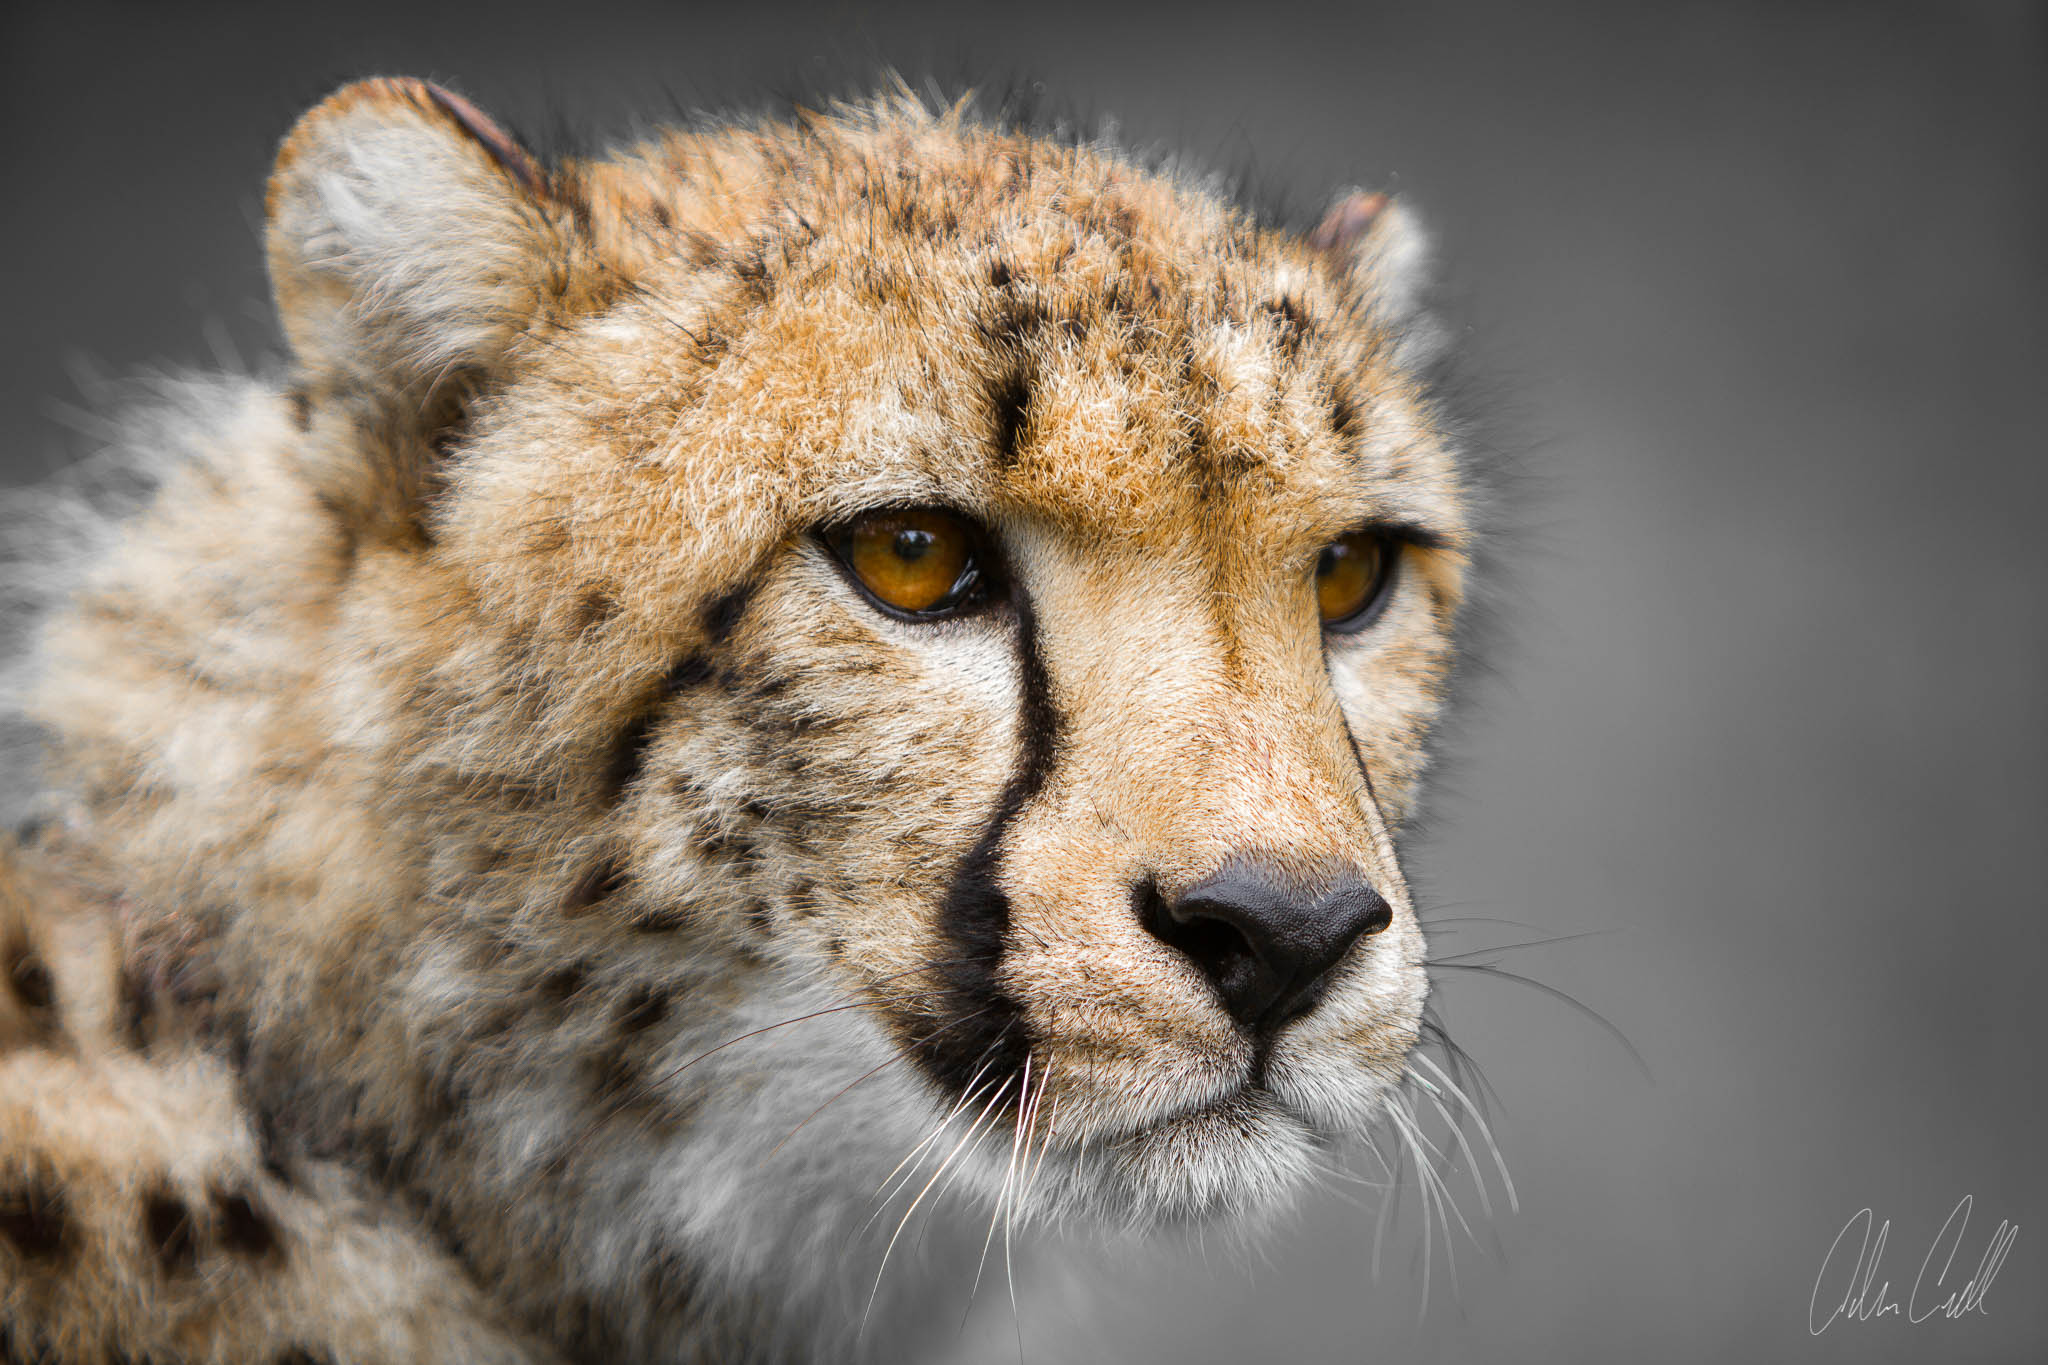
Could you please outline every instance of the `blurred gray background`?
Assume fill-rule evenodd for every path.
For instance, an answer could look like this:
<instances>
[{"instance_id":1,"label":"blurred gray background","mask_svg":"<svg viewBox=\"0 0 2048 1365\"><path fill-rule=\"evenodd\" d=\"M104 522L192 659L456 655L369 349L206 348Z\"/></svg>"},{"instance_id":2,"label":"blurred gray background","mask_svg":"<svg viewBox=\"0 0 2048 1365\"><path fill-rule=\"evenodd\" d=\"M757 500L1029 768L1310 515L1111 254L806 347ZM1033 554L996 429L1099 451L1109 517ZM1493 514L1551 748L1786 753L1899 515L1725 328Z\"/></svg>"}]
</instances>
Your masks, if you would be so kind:
<instances>
[{"instance_id":1,"label":"blurred gray background","mask_svg":"<svg viewBox=\"0 0 2048 1365\"><path fill-rule=\"evenodd\" d=\"M1510 627L1416 861L1447 954L1524 937L1591 934L1496 959L1609 1016L1648 1061L1647 1078L1601 1029L1543 993L1483 973L1446 976L1444 1023L1484 1068L1521 1210L1482 1217L1470 1178L1451 1181L1477 1242L1457 1236L1455 1291L1439 1234L1426 1310L1412 1185L1373 1273L1374 1195L1333 1195L1260 1250L1134 1258L1115 1295L1026 1290L1018 1321L986 1285L960 1339L965 1358L1054 1361L2010 1361L2047 1359L2042 835L2048 831L2047 467L2040 400L2048 365L2048 8L2016 3L1369 6L1018 4L976 15L948 6L351 3L309 11L15 1L0 12L5 478L29 480L80 454L78 373L274 356L256 231L272 147L298 111L343 79L389 71L442 77L522 128L624 133L634 119L874 77L1041 81L1055 102L1118 119L1123 139L1255 172L1310 210L1338 184L1399 187L1436 227L1459 315L1532 482L1506 596ZM1834 1235L1864 1206L1893 1223L1882 1274L1901 1299L1942 1221L1965 1194L1976 1203L1950 1285L1966 1278L2001 1219L2021 1228L1981 1315L1807 1326L1816 1277Z\"/></svg>"}]
</instances>

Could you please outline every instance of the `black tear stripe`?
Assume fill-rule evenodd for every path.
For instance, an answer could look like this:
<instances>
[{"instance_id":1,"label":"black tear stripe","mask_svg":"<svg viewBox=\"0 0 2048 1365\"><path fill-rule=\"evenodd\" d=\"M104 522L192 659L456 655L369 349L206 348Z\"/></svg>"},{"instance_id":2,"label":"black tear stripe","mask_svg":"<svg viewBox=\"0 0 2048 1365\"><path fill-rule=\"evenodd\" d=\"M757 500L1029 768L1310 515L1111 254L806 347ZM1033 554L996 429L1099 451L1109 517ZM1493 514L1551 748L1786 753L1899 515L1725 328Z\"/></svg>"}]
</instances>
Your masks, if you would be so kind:
<instances>
[{"instance_id":1,"label":"black tear stripe","mask_svg":"<svg viewBox=\"0 0 2048 1365\"><path fill-rule=\"evenodd\" d=\"M1011 823L1044 786L1057 759L1060 745L1059 721L1038 642L1035 618L1029 601L1020 590L1015 595L1021 692L1019 715L1019 766L1002 791L987 827L959 865L939 911L940 930L954 952L935 968L943 1014L937 1024L908 1046L915 1061L940 1085L955 1094L1020 1072L1031 1048L1022 1004L1005 990L997 978L1011 927L1012 907L1000 881L1003 845Z\"/></svg>"}]
</instances>

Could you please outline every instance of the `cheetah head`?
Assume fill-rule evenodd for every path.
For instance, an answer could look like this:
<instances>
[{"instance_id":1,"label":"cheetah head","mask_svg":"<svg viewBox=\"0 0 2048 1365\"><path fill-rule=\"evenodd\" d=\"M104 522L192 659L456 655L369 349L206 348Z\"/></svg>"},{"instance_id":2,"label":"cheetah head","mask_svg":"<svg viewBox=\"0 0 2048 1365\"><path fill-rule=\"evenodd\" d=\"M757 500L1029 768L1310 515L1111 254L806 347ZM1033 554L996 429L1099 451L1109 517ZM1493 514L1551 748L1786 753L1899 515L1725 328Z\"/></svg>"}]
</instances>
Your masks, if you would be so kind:
<instances>
[{"instance_id":1,"label":"cheetah head","mask_svg":"<svg viewBox=\"0 0 2048 1365\"><path fill-rule=\"evenodd\" d=\"M542 164L461 99L414 81L354 85L307 115L284 146L268 197L270 270L296 364L292 385L249 422L273 448L267 572L294 574L262 607L299 645L266 696L289 726L227 735L270 800L265 876L298 899L251 916L270 945L324 964L273 977L248 1005L335 988L331 1071L367 1038L467 1097L468 1143L532 1174L640 1152L639 1204L682 1195L675 1164L820 1188L831 1163L938 1171L1024 1212L1149 1223L1253 1216L1282 1203L1400 1084L1426 999L1423 940L1397 853L1445 691L1472 543L1466 479L1431 391L1432 327L1418 307L1418 235L1397 204L1353 195L1306 236L1264 227L1205 187L1121 158L890 101L760 127L664 135L611 159Z\"/></svg>"}]
</instances>

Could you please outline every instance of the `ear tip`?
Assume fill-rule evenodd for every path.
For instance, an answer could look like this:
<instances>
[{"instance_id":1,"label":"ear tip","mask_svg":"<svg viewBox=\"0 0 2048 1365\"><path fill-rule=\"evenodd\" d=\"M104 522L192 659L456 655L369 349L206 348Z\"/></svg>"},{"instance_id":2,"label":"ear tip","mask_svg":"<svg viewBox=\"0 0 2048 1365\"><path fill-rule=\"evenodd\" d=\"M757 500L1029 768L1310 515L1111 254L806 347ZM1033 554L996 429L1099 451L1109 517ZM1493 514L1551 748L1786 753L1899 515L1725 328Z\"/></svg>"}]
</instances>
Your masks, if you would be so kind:
<instances>
[{"instance_id":1,"label":"ear tip","mask_svg":"<svg viewBox=\"0 0 2048 1365\"><path fill-rule=\"evenodd\" d=\"M279 146L266 189L266 215L274 221L298 178L304 162L316 157L335 125L370 111L401 105L425 108L424 82L404 77L377 77L354 81L333 91L298 117Z\"/></svg>"},{"instance_id":2,"label":"ear tip","mask_svg":"<svg viewBox=\"0 0 2048 1365\"><path fill-rule=\"evenodd\" d=\"M540 165L508 132L470 101L432 82L411 81L418 89L418 96L428 101L444 116L451 119L492 156L502 170L530 194L543 197L547 189L547 178Z\"/></svg>"},{"instance_id":3,"label":"ear tip","mask_svg":"<svg viewBox=\"0 0 2048 1365\"><path fill-rule=\"evenodd\" d=\"M274 218L297 164L339 125L356 118L386 119L409 116L459 132L464 140L484 151L501 171L531 195L545 194L546 176L540 165L512 136L468 99L429 81L409 76L383 76L361 79L340 87L300 116L280 146L266 194L266 211Z\"/></svg>"},{"instance_id":4,"label":"ear tip","mask_svg":"<svg viewBox=\"0 0 2048 1365\"><path fill-rule=\"evenodd\" d=\"M1320 251L1339 253L1353 249L1380 221L1394 204L1392 196L1383 192L1370 192L1354 189L1340 196L1307 238L1309 245Z\"/></svg>"}]
</instances>

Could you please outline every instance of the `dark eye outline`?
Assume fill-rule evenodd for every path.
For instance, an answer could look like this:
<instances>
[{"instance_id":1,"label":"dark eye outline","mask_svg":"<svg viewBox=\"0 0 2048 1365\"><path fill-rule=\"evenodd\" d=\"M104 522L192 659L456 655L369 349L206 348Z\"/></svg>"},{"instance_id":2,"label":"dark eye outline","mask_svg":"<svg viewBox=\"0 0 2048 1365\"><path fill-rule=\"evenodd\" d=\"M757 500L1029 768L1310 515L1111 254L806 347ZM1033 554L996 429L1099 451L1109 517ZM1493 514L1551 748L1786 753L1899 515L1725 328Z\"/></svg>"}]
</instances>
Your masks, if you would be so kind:
<instances>
[{"instance_id":1,"label":"dark eye outline","mask_svg":"<svg viewBox=\"0 0 2048 1365\"><path fill-rule=\"evenodd\" d=\"M922 625L956 619L975 613L994 599L998 585L987 534L975 519L944 505L914 505L870 508L819 529L813 535L828 551L839 572L875 610L893 619ZM969 536L968 554L961 571L938 604L920 611L909 611L884 601L872 591L852 564L850 540L855 529L869 518L913 513L946 518L958 523Z\"/></svg>"},{"instance_id":2,"label":"dark eye outline","mask_svg":"<svg viewBox=\"0 0 2048 1365\"><path fill-rule=\"evenodd\" d=\"M1321 628L1327 635L1355 635L1369 629L1383 613L1398 578L1403 549L1409 544L1429 542L1430 534L1405 527L1369 526L1347 533L1366 536L1376 542L1380 552L1380 572L1363 604L1348 616L1335 621L1321 621ZM1316 568L1325 550L1319 550L1310 570L1311 586L1315 583Z\"/></svg>"}]
</instances>

